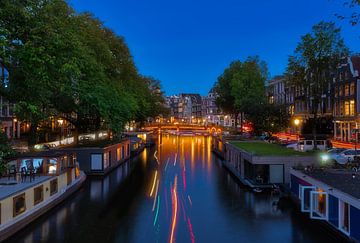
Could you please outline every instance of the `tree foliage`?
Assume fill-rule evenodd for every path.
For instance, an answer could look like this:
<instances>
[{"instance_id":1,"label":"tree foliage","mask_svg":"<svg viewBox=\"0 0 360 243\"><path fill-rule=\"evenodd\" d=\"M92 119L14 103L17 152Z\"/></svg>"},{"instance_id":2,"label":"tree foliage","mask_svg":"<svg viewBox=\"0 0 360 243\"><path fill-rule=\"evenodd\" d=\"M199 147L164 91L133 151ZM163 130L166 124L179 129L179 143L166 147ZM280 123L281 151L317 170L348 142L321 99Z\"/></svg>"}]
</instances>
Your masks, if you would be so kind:
<instances>
[{"instance_id":1,"label":"tree foliage","mask_svg":"<svg viewBox=\"0 0 360 243\"><path fill-rule=\"evenodd\" d=\"M336 27L334 23L330 22L321 22L313 27L312 31L301 37L301 40L298 44L293 55L289 57L287 72L288 84L297 86L305 94L306 102L309 106L311 115L316 121L318 113L323 113L319 108L323 100L323 95L326 95L332 79L333 73L336 69L342 58L348 55L349 51L345 45L340 33L340 29ZM314 122L313 136L316 137L316 122Z\"/></svg>"},{"instance_id":2,"label":"tree foliage","mask_svg":"<svg viewBox=\"0 0 360 243\"><path fill-rule=\"evenodd\" d=\"M164 102L161 91L155 94L152 89L154 83L159 84L139 74L129 50L123 38L104 26L102 22L89 13L78 14L63 0L3 0L0 9L0 59L10 74L10 87L3 92L10 100L16 102L16 116L22 121L27 121L31 123L31 130L34 134L42 122L52 116L60 116L72 123L78 131L96 130L105 127L111 129L115 133L120 133L126 122L131 120L142 121L151 116L157 116L160 111L157 107Z\"/></svg>"},{"instance_id":3,"label":"tree foliage","mask_svg":"<svg viewBox=\"0 0 360 243\"><path fill-rule=\"evenodd\" d=\"M247 119L252 123L255 134L262 134L263 132L267 132L271 134L279 132L283 130L288 127L290 117L287 106L285 105L270 104L266 102L263 105L259 106L254 110L253 110L247 114Z\"/></svg>"},{"instance_id":4,"label":"tree foliage","mask_svg":"<svg viewBox=\"0 0 360 243\"><path fill-rule=\"evenodd\" d=\"M226 113L234 114L232 115L237 118L240 113L248 113L254 110L264 102L265 92L265 81L267 77L267 68L265 63L255 56L247 58L244 62L238 60L231 63L229 67L225 69L222 75L218 79L215 85L215 91L217 94L216 104ZM235 125L237 128L237 119L235 119ZM241 124L243 119L241 115Z\"/></svg>"},{"instance_id":5,"label":"tree foliage","mask_svg":"<svg viewBox=\"0 0 360 243\"><path fill-rule=\"evenodd\" d=\"M352 13L349 15L339 14L335 14L339 19L343 20L347 20L353 26L357 25L359 23L360 19L360 0L348 0L350 1L346 1L342 4L346 7L352 10Z\"/></svg>"},{"instance_id":6,"label":"tree foliage","mask_svg":"<svg viewBox=\"0 0 360 243\"><path fill-rule=\"evenodd\" d=\"M6 135L0 127L0 175L6 170L6 166L5 159L14 155L15 155L15 153L13 149L11 148L10 143Z\"/></svg>"}]
</instances>

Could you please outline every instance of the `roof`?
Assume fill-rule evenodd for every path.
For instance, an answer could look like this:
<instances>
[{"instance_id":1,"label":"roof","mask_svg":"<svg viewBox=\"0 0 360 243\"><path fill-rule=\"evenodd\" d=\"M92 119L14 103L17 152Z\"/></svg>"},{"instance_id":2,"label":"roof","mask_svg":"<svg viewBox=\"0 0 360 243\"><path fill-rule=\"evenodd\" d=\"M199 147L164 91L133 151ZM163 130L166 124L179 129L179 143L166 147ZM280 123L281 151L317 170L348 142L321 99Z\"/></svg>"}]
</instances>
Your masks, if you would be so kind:
<instances>
[{"instance_id":1,"label":"roof","mask_svg":"<svg viewBox=\"0 0 360 243\"><path fill-rule=\"evenodd\" d=\"M9 159L10 160L26 158L32 158L47 157L45 158L52 157L60 157L68 154L72 152L68 151L60 150L47 150L45 151L33 152L21 153Z\"/></svg>"},{"instance_id":2,"label":"roof","mask_svg":"<svg viewBox=\"0 0 360 243\"><path fill-rule=\"evenodd\" d=\"M328 169L330 170L322 170L304 171L301 172L311 177L332 187L348 194L355 198L360 199L360 172L355 173L350 171L342 170ZM353 173L355 176L355 178L352 177Z\"/></svg>"}]
</instances>

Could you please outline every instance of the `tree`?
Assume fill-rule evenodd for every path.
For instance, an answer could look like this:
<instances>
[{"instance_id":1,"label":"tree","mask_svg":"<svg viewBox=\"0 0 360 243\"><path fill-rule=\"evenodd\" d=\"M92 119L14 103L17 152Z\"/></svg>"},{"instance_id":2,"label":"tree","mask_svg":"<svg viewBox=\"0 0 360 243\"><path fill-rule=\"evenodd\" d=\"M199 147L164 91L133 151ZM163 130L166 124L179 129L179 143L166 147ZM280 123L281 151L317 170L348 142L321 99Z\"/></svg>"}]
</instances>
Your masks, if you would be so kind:
<instances>
[{"instance_id":1,"label":"tree","mask_svg":"<svg viewBox=\"0 0 360 243\"><path fill-rule=\"evenodd\" d=\"M344 19L348 20L351 25L354 26L358 24L360 20L360 11L359 13L360 0L349 0L351 1L346 1L344 2L344 6L349 8L353 10L353 11L350 16L346 16L342 14L335 14L339 19L344 20Z\"/></svg>"},{"instance_id":2,"label":"tree","mask_svg":"<svg viewBox=\"0 0 360 243\"><path fill-rule=\"evenodd\" d=\"M344 56L348 55L348 51L340 34L340 29L336 27L334 23L330 22L321 22L313 27L311 32L301 37L301 40L296 49L293 55L289 57L287 71L288 83L296 86L302 91L306 98L306 101L310 108L309 114L314 118L313 131L314 140L316 140L316 123L319 111L319 107L323 100L323 96L328 90L328 88L332 79L332 75L340 61ZM321 108L319 113L322 113ZM316 150L316 142L315 145Z\"/></svg>"},{"instance_id":3,"label":"tree","mask_svg":"<svg viewBox=\"0 0 360 243\"><path fill-rule=\"evenodd\" d=\"M89 13L78 14L69 6L65 0L4 0L0 9L0 60L10 73L10 86L7 90L2 89L1 93L16 104L16 115L20 121L27 121L31 123L29 145L35 144L38 129L47 124L46 120L50 117L62 117L74 125L76 141L78 132L95 131L102 128L110 129L116 134L120 134L125 124L131 120L142 121L149 116L155 116L160 110L154 109L162 100L162 93L156 93L152 89L155 84L160 88L160 83L148 79L139 74L129 50L123 38L104 26L102 22Z\"/></svg>"},{"instance_id":4,"label":"tree","mask_svg":"<svg viewBox=\"0 0 360 243\"><path fill-rule=\"evenodd\" d=\"M237 120L238 116L241 111L235 106L235 98L232 92L232 80L235 74L241 72L241 68L242 64L239 60L232 62L229 67L225 69L222 75L218 77L217 81L215 84L214 89L217 96L216 99L216 104L223 112L234 115L235 120L235 128L237 131Z\"/></svg>"},{"instance_id":5,"label":"tree","mask_svg":"<svg viewBox=\"0 0 360 243\"><path fill-rule=\"evenodd\" d=\"M248 57L246 61L242 65L240 72L235 73L231 82L232 89L231 92L235 99L234 98L235 107L239 110L247 114L253 113L254 111L258 112L258 108L260 108L265 102L265 81L267 78L267 67L266 63L260 60L256 55L255 57ZM241 131L242 133L242 128L244 116L241 116Z\"/></svg>"},{"instance_id":6,"label":"tree","mask_svg":"<svg viewBox=\"0 0 360 243\"><path fill-rule=\"evenodd\" d=\"M252 123L255 134L262 134L263 132L267 132L271 134L274 133L279 132L288 127L289 123L289 118L290 118L288 110L286 105L278 105L274 104L264 103L263 105L256 107L258 108L247 113L247 119Z\"/></svg>"},{"instance_id":7,"label":"tree","mask_svg":"<svg viewBox=\"0 0 360 243\"><path fill-rule=\"evenodd\" d=\"M6 162L5 163L6 158L8 158L15 155L15 151L11 148L9 141L6 135L0 127L0 175L7 169Z\"/></svg>"}]
</instances>

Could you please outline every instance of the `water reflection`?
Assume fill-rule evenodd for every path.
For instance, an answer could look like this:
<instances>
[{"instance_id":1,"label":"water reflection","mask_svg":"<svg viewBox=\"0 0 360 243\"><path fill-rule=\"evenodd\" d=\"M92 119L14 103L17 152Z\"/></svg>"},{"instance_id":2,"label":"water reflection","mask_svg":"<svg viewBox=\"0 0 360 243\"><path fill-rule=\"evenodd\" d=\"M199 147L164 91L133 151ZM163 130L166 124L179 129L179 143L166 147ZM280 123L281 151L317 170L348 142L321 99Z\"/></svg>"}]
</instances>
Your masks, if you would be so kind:
<instances>
[{"instance_id":1,"label":"water reflection","mask_svg":"<svg viewBox=\"0 0 360 243\"><path fill-rule=\"evenodd\" d=\"M308 227L308 221L303 222L292 210L292 206L277 207L274 203L279 198L266 194L255 194L243 187L221 166L221 162L211 153L211 138L202 136L176 136L159 134L157 145L150 149L146 149L140 156L114 170L105 178L90 178L79 192L12 238L11 242L123 242L331 242L332 238L326 238L324 234L318 234L319 230Z\"/></svg>"}]
</instances>

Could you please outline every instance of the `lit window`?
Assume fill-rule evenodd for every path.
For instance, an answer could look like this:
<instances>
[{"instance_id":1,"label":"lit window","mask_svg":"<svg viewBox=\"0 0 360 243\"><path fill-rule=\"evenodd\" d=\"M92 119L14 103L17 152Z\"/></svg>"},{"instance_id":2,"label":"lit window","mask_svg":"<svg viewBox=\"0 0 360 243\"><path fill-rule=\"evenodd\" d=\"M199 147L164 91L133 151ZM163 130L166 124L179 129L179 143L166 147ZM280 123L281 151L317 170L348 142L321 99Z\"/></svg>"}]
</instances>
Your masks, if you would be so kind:
<instances>
[{"instance_id":1,"label":"lit window","mask_svg":"<svg viewBox=\"0 0 360 243\"><path fill-rule=\"evenodd\" d=\"M355 101L354 100L350 100L350 116L354 116L355 114Z\"/></svg>"},{"instance_id":2,"label":"lit window","mask_svg":"<svg viewBox=\"0 0 360 243\"><path fill-rule=\"evenodd\" d=\"M345 109L345 111L344 115L346 116L350 115L350 102L349 101L345 101L344 103Z\"/></svg>"}]
</instances>

